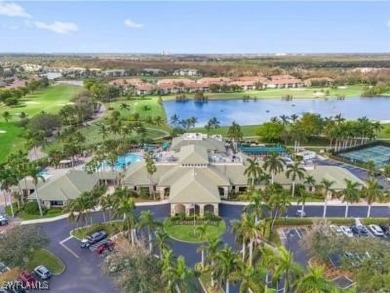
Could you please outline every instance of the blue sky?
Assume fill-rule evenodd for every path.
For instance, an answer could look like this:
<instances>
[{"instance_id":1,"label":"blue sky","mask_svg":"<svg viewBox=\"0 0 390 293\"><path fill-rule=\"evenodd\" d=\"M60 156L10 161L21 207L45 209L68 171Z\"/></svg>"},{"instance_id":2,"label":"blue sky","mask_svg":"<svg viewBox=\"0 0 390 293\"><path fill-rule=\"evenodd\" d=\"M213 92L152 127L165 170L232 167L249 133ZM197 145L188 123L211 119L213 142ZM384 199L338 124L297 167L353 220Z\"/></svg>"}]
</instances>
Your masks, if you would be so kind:
<instances>
[{"instance_id":1,"label":"blue sky","mask_svg":"<svg viewBox=\"0 0 390 293\"><path fill-rule=\"evenodd\" d=\"M79 2L75 1L67 2L9 2L0 0L0 52L68 52L159 53L163 51L171 53L274 53L385 52L389 52L390 44L390 2L339 2L335 1L327 2L312 1L308 2L259 2L220 2L203 1L197 2L181 1L169 2Z\"/></svg>"}]
</instances>

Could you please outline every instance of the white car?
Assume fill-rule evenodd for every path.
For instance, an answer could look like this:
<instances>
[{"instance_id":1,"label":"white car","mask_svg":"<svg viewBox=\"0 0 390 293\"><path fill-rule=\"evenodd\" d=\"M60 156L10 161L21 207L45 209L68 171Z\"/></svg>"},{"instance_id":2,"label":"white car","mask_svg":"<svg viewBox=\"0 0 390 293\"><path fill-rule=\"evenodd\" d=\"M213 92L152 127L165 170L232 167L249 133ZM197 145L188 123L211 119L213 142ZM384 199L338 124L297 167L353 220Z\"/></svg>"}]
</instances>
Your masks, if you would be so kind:
<instances>
[{"instance_id":1,"label":"white car","mask_svg":"<svg viewBox=\"0 0 390 293\"><path fill-rule=\"evenodd\" d=\"M337 234L343 234L343 233L342 229L338 226L334 225L330 225L329 227L331 231L332 231Z\"/></svg>"},{"instance_id":2,"label":"white car","mask_svg":"<svg viewBox=\"0 0 390 293\"><path fill-rule=\"evenodd\" d=\"M343 234L348 237L350 238L354 237L353 236L352 230L349 227L345 226L340 226L340 228Z\"/></svg>"},{"instance_id":3,"label":"white car","mask_svg":"<svg viewBox=\"0 0 390 293\"><path fill-rule=\"evenodd\" d=\"M52 274L51 273L45 266L42 265L35 267L34 272L43 280L45 280L51 278Z\"/></svg>"},{"instance_id":4,"label":"white car","mask_svg":"<svg viewBox=\"0 0 390 293\"><path fill-rule=\"evenodd\" d=\"M371 231L375 236L380 237L384 237L384 233L382 229L377 225L373 224L371 224L368 226Z\"/></svg>"}]
</instances>

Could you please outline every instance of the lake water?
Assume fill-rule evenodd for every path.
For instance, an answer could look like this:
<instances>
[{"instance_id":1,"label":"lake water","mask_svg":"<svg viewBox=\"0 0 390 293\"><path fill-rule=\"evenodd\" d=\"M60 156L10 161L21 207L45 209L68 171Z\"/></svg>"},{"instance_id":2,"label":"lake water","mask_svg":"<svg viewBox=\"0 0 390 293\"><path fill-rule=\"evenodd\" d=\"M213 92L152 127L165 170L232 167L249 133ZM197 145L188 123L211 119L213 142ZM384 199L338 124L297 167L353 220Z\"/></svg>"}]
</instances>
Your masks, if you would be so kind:
<instances>
[{"instance_id":1,"label":"lake water","mask_svg":"<svg viewBox=\"0 0 390 293\"><path fill-rule=\"evenodd\" d=\"M313 99L295 99L292 101L283 101L279 99L258 99L254 101L245 102L241 100L215 100L204 103L195 102L191 100L184 102L177 102L174 100L164 102L164 105L168 119L176 113L181 119L188 118L192 116L198 118L197 126L204 126L210 118L215 117L220 121L221 125L229 125L234 121L241 125L251 125L258 124L269 121L271 117L284 115L301 114L306 112L317 113L323 116L333 116L340 114L347 119L356 119L365 116L373 120L390 120L390 97L374 97L372 98L348 98L345 100L338 100L334 99L324 100L323 98Z\"/></svg>"}]
</instances>

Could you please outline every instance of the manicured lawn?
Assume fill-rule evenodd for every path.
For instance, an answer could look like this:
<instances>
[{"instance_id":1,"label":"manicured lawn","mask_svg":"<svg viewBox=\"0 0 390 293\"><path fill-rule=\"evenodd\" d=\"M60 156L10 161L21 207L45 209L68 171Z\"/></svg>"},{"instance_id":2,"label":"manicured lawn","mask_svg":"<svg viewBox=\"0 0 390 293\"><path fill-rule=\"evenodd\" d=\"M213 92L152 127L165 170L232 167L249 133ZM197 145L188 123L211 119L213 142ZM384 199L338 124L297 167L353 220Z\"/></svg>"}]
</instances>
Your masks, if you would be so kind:
<instances>
[{"instance_id":1,"label":"manicured lawn","mask_svg":"<svg viewBox=\"0 0 390 293\"><path fill-rule=\"evenodd\" d=\"M15 122L2 122L1 120L0 125L0 162L4 162L9 154L23 148L24 140L21 136L23 131L22 129L17 126ZM5 133L1 132L5 131Z\"/></svg>"},{"instance_id":2,"label":"manicured lawn","mask_svg":"<svg viewBox=\"0 0 390 293\"><path fill-rule=\"evenodd\" d=\"M60 209L53 209L46 212L47 213L42 216L38 215L29 214L23 211L20 211L18 212L16 203L13 203L14 211L17 216L18 217L22 220L33 220L38 219L51 218L59 216L63 214L65 213ZM9 216L11 216L12 215L10 206L8 205L5 209L6 214Z\"/></svg>"},{"instance_id":3,"label":"manicured lawn","mask_svg":"<svg viewBox=\"0 0 390 293\"><path fill-rule=\"evenodd\" d=\"M40 265L42 265L49 269L54 275L58 275L62 273L65 269L65 265L62 260L49 251L44 249L42 249L34 251L32 258L26 263L26 269L30 271L31 271L36 267Z\"/></svg>"},{"instance_id":4,"label":"manicured lawn","mask_svg":"<svg viewBox=\"0 0 390 293\"><path fill-rule=\"evenodd\" d=\"M21 104L15 107L2 107L1 110L8 111L15 116L13 119L19 119L18 116L19 113L24 112L31 117L43 111L50 113L54 113L58 112L60 108L67 104L74 95L84 89L80 86L64 85L55 85L28 95L21 100Z\"/></svg>"},{"instance_id":5,"label":"manicured lawn","mask_svg":"<svg viewBox=\"0 0 390 293\"><path fill-rule=\"evenodd\" d=\"M198 225L177 225L169 224L169 220L164 223L164 227L166 231L172 238L189 242L203 242L199 238L199 234L195 230ZM219 237L226 231L226 226L224 221L220 221L218 226L212 225L207 226L207 237Z\"/></svg>"},{"instance_id":6,"label":"manicured lawn","mask_svg":"<svg viewBox=\"0 0 390 293\"><path fill-rule=\"evenodd\" d=\"M158 96L147 96L142 99L124 100L119 100L111 103L107 103L106 106L107 108L111 107L121 112L121 116L125 119L128 119L132 114L137 113L139 114L140 120L142 120L149 116L153 118L158 116L162 117L165 122L166 118L166 115L164 107L158 103ZM130 105L130 110L121 110L119 106L123 103ZM108 110L107 115L111 114Z\"/></svg>"},{"instance_id":7,"label":"manicured lawn","mask_svg":"<svg viewBox=\"0 0 390 293\"><path fill-rule=\"evenodd\" d=\"M255 90L245 91L234 93L205 93L210 99L242 99L242 97L248 95L253 98L254 97L262 99L271 98L269 99L280 98L287 95L291 95L295 98L315 98L318 96L314 93L317 92L329 90L329 94L328 98L335 98L339 95L344 95L347 97L356 97L361 95L364 85L351 85L343 89L332 89L329 87L309 88L285 89L270 89L259 91ZM175 99L175 95L162 96L165 101L166 100ZM186 94L187 98L191 98L195 95L191 94Z\"/></svg>"},{"instance_id":8,"label":"manicured lawn","mask_svg":"<svg viewBox=\"0 0 390 293\"><path fill-rule=\"evenodd\" d=\"M390 124L383 124L381 125L385 128L383 128L378 135L379 138L390 138Z\"/></svg>"},{"instance_id":9,"label":"manicured lawn","mask_svg":"<svg viewBox=\"0 0 390 293\"><path fill-rule=\"evenodd\" d=\"M72 231L71 234L75 237L79 239L82 239L91 234L98 231L102 230L106 231L109 236L111 236L119 232L122 224L122 221L117 221L115 222L105 223L93 224L89 226L78 228Z\"/></svg>"}]
</instances>

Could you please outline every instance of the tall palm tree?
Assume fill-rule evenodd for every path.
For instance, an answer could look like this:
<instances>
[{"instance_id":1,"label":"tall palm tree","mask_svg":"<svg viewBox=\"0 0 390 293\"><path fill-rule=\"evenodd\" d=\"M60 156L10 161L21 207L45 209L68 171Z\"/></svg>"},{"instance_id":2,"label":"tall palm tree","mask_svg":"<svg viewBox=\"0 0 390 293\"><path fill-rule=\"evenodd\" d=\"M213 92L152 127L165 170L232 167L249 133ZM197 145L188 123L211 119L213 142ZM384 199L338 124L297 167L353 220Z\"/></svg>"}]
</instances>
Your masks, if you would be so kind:
<instances>
[{"instance_id":1,"label":"tall palm tree","mask_svg":"<svg viewBox=\"0 0 390 293\"><path fill-rule=\"evenodd\" d=\"M149 210L145 211L142 211L140 214L139 219L139 223L138 224L141 229L145 228L146 229L148 234L148 238L149 252L152 252L153 248L152 234L152 230L154 230L160 223L155 221L153 215L153 213Z\"/></svg>"},{"instance_id":2,"label":"tall palm tree","mask_svg":"<svg viewBox=\"0 0 390 293\"><path fill-rule=\"evenodd\" d=\"M198 236L201 241L205 241L207 237L207 225L205 224L198 226L195 229L195 230L198 234ZM205 261L204 255L205 245L201 245L199 248L201 252L201 263L203 269L204 267L204 259Z\"/></svg>"},{"instance_id":3,"label":"tall palm tree","mask_svg":"<svg viewBox=\"0 0 390 293\"><path fill-rule=\"evenodd\" d=\"M129 111L130 109L130 105L126 103L122 103L121 102L120 107L121 112L122 110L126 110Z\"/></svg>"},{"instance_id":4,"label":"tall palm tree","mask_svg":"<svg viewBox=\"0 0 390 293\"><path fill-rule=\"evenodd\" d=\"M367 217L370 217L371 209L373 203L377 201L382 201L384 198L384 194L381 190L381 186L375 178L369 178L366 183L367 185L363 187L362 191L362 195L366 198L368 204Z\"/></svg>"},{"instance_id":5,"label":"tall palm tree","mask_svg":"<svg viewBox=\"0 0 390 293\"><path fill-rule=\"evenodd\" d=\"M390 176L390 165L386 165L385 167L384 165L384 176L386 177L385 181L386 179L386 186L387 190L389 188Z\"/></svg>"},{"instance_id":6,"label":"tall palm tree","mask_svg":"<svg viewBox=\"0 0 390 293\"><path fill-rule=\"evenodd\" d=\"M150 185L150 192L153 196L153 197L155 201L155 195L153 183L153 175L157 170L156 165L155 165L152 153L148 152L147 152L144 157L145 161L145 166L149 177Z\"/></svg>"},{"instance_id":7,"label":"tall palm tree","mask_svg":"<svg viewBox=\"0 0 390 293\"><path fill-rule=\"evenodd\" d=\"M235 151L237 151L237 143L242 139L243 135L240 125L233 121L231 126L229 127L227 135L232 141L233 149Z\"/></svg>"},{"instance_id":8,"label":"tall palm tree","mask_svg":"<svg viewBox=\"0 0 390 293\"><path fill-rule=\"evenodd\" d=\"M272 213L271 214L272 218L271 229L272 229L277 218L281 216L287 212L288 207L290 207L291 203L288 192L286 190L282 189L280 190L275 190L271 195L268 201L268 206L269 204L270 210L274 212Z\"/></svg>"},{"instance_id":9,"label":"tall palm tree","mask_svg":"<svg viewBox=\"0 0 390 293\"><path fill-rule=\"evenodd\" d=\"M166 283L165 292L174 293L182 293L180 292L187 293L194 292L196 289L196 284L194 281L194 275L195 277L194 271L187 267L183 256L179 256L175 262L174 260L171 266L163 266L162 277L163 281Z\"/></svg>"},{"instance_id":10,"label":"tall palm tree","mask_svg":"<svg viewBox=\"0 0 390 293\"><path fill-rule=\"evenodd\" d=\"M268 171L271 175L271 184L275 183L274 182L274 176L284 170L284 165L282 161L277 153L274 153L269 156L267 156L264 160L263 168Z\"/></svg>"},{"instance_id":11,"label":"tall palm tree","mask_svg":"<svg viewBox=\"0 0 390 293\"><path fill-rule=\"evenodd\" d=\"M263 202L263 199L259 190L252 190L249 203L244 209L244 211L254 215L255 217L255 222L258 223L259 219L263 217L264 215L264 210L269 207Z\"/></svg>"},{"instance_id":12,"label":"tall palm tree","mask_svg":"<svg viewBox=\"0 0 390 293\"><path fill-rule=\"evenodd\" d=\"M304 275L300 278L295 281L293 285L294 289L294 292L299 293L329 293L338 292L337 287L332 281L328 280L324 277L324 271L323 267L316 267L309 264L309 271Z\"/></svg>"},{"instance_id":13,"label":"tall palm tree","mask_svg":"<svg viewBox=\"0 0 390 293\"><path fill-rule=\"evenodd\" d=\"M221 281L225 283L225 293L229 293L230 289L230 281L233 279L234 275L239 268L239 259L237 253L233 251L231 247L225 247L225 248L219 251L216 257L216 274L219 278Z\"/></svg>"},{"instance_id":14,"label":"tall palm tree","mask_svg":"<svg viewBox=\"0 0 390 293\"><path fill-rule=\"evenodd\" d=\"M101 208L103 216L103 221L106 222L106 211L107 209L111 209L113 204L111 197L106 195L101 195L98 200L98 204ZM108 213L108 219L110 218L109 215L111 213Z\"/></svg>"},{"instance_id":15,"label":"tall palm tree","mask_svg":"<svg viewBox=\"0 0 390 293\"><path fill-rule=\"evenodd\" d=\"M304 184L308 186L309 186L309 191L312 191L312 188L315 186L316 182L315 178L313 176L309 175L305 177L305 179Z\"/></svg>"},{"instance_id":16,"label":"tall palm tree","mask_svg":"<svg viewBox=\"0 0 390 293\"><path fill-rule=\"evenodd\" d=\"M33 163L28 166L26 171L27 175L31 177L33 181L34 187L34 191L40 214L40 216L43 216L42 206L41 205L41 201L39 197L38 188L38 184L40 180L43 182L45 182L45 178L42 176L40 172L41 172L40 167L36 164Z\"/></svg>"},{"instance_id":17,"label":"tall palm tree","mask_svg":"<svg viewBox=\"0 0 390 293\"><path fill-rule=\"evenodd\" d=\"M306 190L302 190L300 193L300 197L298 201L298 203L301 203L301 211L302 211L300 215L300 217L303 217L304 215L304 210L307 197L311 194Z\"/></svg>"},{"instance_id":18,"label":"tall palm tree","mask_svg":"<svg viewBox=\"0 0 390 293\"><path fill-rule=\"evenodd\" d=\"M368 175L369 177L373 177L375 172L375 162L372 160L368 160L365 164L365 166L368 171Z\"/></svg>"},{"instance_id":19,"label":"tall palm tree","mask_svg":"<svg viewBox=\"0 0 390 293\"><path fill-rule=\"evenodd\" d=\"M301 274L302 270L300 266L294 262L292 253L282 246L279 246L274 254L273 260L275 263L275 269L273 278L277 280L284 277L284 292L290 292L291 285L296 278Z\"/></svg>"},{"instance_id":20,"label":"tall palm tree","mask_svg":"<svg viewBox=\"0 0 390 293\"><path fill-rule=\"evenodd\" d=\"M325 192L324 197L324 201L323 218L327 217L326 216L327 206L328 201L329 191L330 191L332 186L335 182L336 181L329 180L325 178L323 178L320 183L322 187Z\"/></svg>"},{"instance_id":21,"label":"tall palm tree","mask_svg":"<svg viewBox=\"0 0 390 293\"><path fill-rule=\"evenodd\" d=\"M302 180L306 171L304 168L300 167L299 162L295 162L293 165L289 165L287 166L286 177L289 178L291 177L292 183L292 197L294 197L295 193L295 189L296 179Z\"/></svg>"},{"instance_id":22,"label":"tall palm tree","mask_svg":"<svg viewBox=\"0 0 390 293\"><path fill-rule=\"evenodd\" d=\"M358 188L359 184L356 182L352 182L351 180L345 179L346 186L344 190L343 203L344 201L346 202L345 217L346 219L348 215L349 204L352 203L359 202L360 196L360 191Z\"/></svg>"},{"instance_id":23,"label":"tall palm tree","mask_svg":"<svg viewBox=\"0 0 390 293\"><path fill-rule=\"evenodd\" d=\"M262 175L262 170L258 161L255 157L255 159L247 158L248 167L244 170L244 175L247 176L248 176L248 180L250 183L250 187L253 187L255 184L255 180L260 177L261 173Z\"/></svg>"},{"instance_id":24,"label":"tall palm tree","mask_svg":"<svg viewBox=\"0 0 390 293\"><path fill-rule=\"evenodd\" d=\"M18 182L17 178L10 168L4 165L0 165L0 188L3 192L5 205L7 206L7 194L9 198L10 191L10 187L17 184ZM14 216L14 212L12 200L10 200L10 207L12 215L13 218Z\"/></svg>"},{"instance_id":25,"label":"tall palm tree","mask_svg":"<svg viewBox=\"0 0 390 293\"><path fill-rule=\"evenodd\" d=\"M87 221L88 207L89 209L91 205L90 202L90 197L84 193L78 197L74 199L69 199L66 203L64 210L69 213L68 217L69 221L84 222L85 225L87 225Z\"/></svg>"},{"instance_id":26,"label":"tall palm tree","mask_svg":"<svg viewBox=\"0 0 390 293\"><path fill-rule=\"evenodd\" d=\"M160 260L163 256L164 251L166 251L170 250L170 246L171 246L169 241L170 239L169 235L167 234L163 228L159 226L156 230L155 233L155 237L153 238L153 242L154 246L158 248L160 256Z\"/></svg>"},{"instance_id":27,"label":"tall palm tree","mask_svg":"<svg viewBox=\"0 0 390 293\"><path fill-rule=\"evenodd\" d=\"M263 280L265 279L265 271L260 267L255 267L243 262L239 262L239 267L236 273L234 273L232 279L240 282L240 288L239 286L240 293L253 292L264 292L266 285Z\"/></svg>"},{"instance_id":28,"label":"tall palm tree","mask_svg":"<svg viewBox=\"0 0 390 293\"><path fill-rule=\"evenodd\" d=\"M123 216L122 229L124 231L129 232L130 236L131 242L134 246L136 239L136 234L135 232L137 220L136 216L134 212L135 206L134 199L130 197L127 197L122 194L118 194L114 200L114 217Z\"/></svg>"},{"instance_id":29,"label":"tall palm tree","mask_svg":"<svg viewBox=\"0 0 390 293\"><path fill-rule=\"evenodd\" d=\"M210 264L211 270L211 287L214 287L214 283L215 267L216 260L218 253L219 249L222 245L222 241L217 237L208 237L207 241L206 250L205 248L206 258L207 262Z\"/></svg>"}]
</instances>

